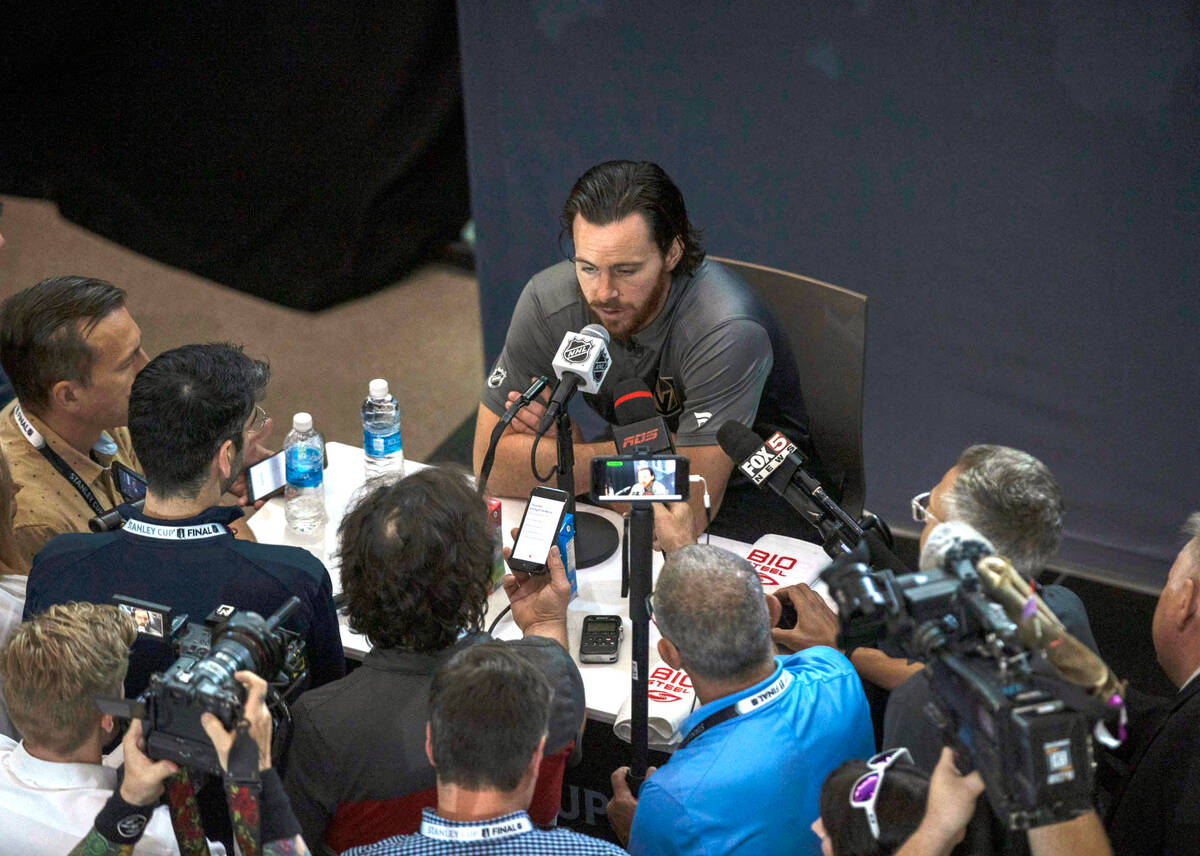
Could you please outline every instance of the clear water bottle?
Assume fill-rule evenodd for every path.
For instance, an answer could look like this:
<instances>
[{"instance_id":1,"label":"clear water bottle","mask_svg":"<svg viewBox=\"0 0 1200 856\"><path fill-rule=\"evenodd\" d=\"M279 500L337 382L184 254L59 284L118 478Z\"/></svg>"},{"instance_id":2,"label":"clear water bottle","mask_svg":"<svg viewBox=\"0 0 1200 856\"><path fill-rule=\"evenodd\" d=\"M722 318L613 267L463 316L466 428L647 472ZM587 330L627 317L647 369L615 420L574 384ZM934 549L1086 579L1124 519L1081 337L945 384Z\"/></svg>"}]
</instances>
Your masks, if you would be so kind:
<instances>
[{"instance_id":1,"label":"clear water bottle","mask_svg":"<svg viewBox=\"0 0 1200 856\"><path fill-rule=\"evenodd\" d=\"M398 479L404 476L404 457L401 437L399 408L396 399L390 394L387 379L373 379L369 385L369 394L363 403L361 413L363 430L366 479L389 478Z\"/></svg>"},{"instance_id":2,"label":"clear water bottle","mask_svg":"<svg viewBox=\"0 0 1200 856\"><path fill-rule=\"evenodd\" d=\"M284 441L286 474L285 497L285 515L288 525L299 533L313 533L325 523L325 511L323 477L324 439L320 433L313 430L312 416L305 412L295 413L292 429Z\"/></svg>"}]
</instances>

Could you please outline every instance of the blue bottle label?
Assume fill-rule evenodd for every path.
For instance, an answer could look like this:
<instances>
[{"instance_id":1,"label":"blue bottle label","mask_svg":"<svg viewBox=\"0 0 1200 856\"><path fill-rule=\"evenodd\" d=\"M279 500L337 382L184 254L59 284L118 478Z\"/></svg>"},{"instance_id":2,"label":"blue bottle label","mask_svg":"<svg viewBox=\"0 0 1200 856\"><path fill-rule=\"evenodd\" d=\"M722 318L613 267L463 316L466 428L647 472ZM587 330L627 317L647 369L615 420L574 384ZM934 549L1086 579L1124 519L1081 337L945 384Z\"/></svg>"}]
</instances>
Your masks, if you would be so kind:
<instances>
[{"instance_id":1,"label":"blue bottle label","mask_svg":"<svg viewBox=\"0 0 1200 856\"><path fill-rule=\"evenodd\" d=\"M400 430L395 430L386 434L375 433L364 427L363 437L364 435L363 446L365 453L374 457L385 457L402 451L402 443Z\"/></svg>"},{"instance_id":2,"label":"blue bottle label","mask_svg":"<svg viewBox=\"0 0 1200 856\"><path fill-rule=\"evenodd\" d=\"M322 466L323 460L322 451L318 448L307 446L298 445L288 448L285 456L286 476L287 483L294 487L303 488L319 487L323 482L323 475Z\"/></svg>"}]
</instances>

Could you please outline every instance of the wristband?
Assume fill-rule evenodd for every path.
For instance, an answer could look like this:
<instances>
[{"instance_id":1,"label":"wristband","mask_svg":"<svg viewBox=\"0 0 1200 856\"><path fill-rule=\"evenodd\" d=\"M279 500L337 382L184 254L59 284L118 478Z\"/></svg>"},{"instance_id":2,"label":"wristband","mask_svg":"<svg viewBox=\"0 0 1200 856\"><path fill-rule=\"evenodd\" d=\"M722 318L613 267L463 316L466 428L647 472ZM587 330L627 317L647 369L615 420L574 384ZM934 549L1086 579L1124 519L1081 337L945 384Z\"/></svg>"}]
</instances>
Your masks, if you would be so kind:
<instances>
[{"instance_id":1,"label":"wristband","mask_svg":"<svg viewBox=\"0 0 1200 856\"><path fill-rule=\"evenodd\" d=\"M122 845L132 845L140 839L155 809L155 804L140 806L128 803L120 796L119 791L114 791L97 816L94 825L97 832L110 842Z\"/></svg>"},{"instance_id":2,"label":"wristband","mask_svg":"<svg viewBox=\"0 0 1200 856\"><path fill-rule=\"evenodd\" d=\"M260 839L264 844L285 839L289 840L302 833L302 828L293 811L278 774L273 767L261 772L262 791L260 797Z\"/></svg>"}]
</instances>

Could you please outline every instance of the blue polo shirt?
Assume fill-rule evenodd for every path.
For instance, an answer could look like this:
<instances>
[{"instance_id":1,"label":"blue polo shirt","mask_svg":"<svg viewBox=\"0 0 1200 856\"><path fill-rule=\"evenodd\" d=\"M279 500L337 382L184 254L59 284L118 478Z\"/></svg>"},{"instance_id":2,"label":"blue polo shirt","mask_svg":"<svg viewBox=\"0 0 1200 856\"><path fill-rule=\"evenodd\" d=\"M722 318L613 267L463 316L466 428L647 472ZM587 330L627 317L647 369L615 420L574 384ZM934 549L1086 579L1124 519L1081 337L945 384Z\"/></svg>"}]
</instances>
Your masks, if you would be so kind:
<instances>
[{"instance_id":1,"label":"blue polo shirt","mask_svg":"<svg viewBox=\"0 0 1200 856\"><path fill-rule=\"evenodd\" d=\"M36 556L29 575L24 615L28 620L54 604L78 601L109 604L116 593L171 607L175 615L186 613L190 622L201 624L214 609L223 604L269 616L294 594L300 598L300 607L283 625L304 637L312 687L344 676L345 664L329 574L321 562L304 549L236 540L227 525L242 515L241 509L217 506L185 520L159 520L139 513L120 530L104 533L70 533L53 538ZM125 694L134 699L145 689L150 675L169 666L175 660L162 643L139 638L132 649Z\"/></svg>"},{"instance_id":2,"label":"blue polo shirt","mask_svg":"<svg viewBox=\"0 0 1200 856\"><path fill-rule=\"evenodd\" d=\"M875 750L868 706L860 680L847 658L828 647L814 647L791 655L776 657L777 667L769 678L741 692L704 705L689 716L680 730L684 737L716 712L741 702L742 713L703 730L642 784L628 848L632 854L747 854L820 853L820 844L808 827L818 816L818 794L827 775L844 760L869 758Z\"/></svg>"}]
</instances>

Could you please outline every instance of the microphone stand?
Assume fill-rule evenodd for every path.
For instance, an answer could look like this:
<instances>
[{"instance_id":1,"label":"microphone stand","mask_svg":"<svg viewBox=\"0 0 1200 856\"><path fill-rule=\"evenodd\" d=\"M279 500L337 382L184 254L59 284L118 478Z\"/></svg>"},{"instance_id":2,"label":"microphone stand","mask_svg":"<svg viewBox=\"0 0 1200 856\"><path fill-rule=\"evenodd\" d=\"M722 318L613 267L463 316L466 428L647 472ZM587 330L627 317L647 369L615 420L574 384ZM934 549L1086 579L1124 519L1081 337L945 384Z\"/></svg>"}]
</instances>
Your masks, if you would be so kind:
<instances>
[{"instance_id":1,"label":"microphone stand","mask_svg":"<svg viewBox=\"0 0 1200 856\"><path fill-rule=\"evenodd\" d=\"M649 615L647 604L652 588L653 515L650 505L634 505L629 512L629 534L626 546L628 572L629 612L632 626L631 717L631 730L630 737L632 756L627 781L635 798L645 779L648 762L648 729Z\"/></svg>"},{"instance_id":2,"label":"microphone stand","mask_svg":"<svg viewBox=\"0 0 1200 856\"><path fill-rule=\"evenodd\" d=\"M620 540L615 526L603 516L587 511L576 511L574 472L574 457L572 422L566 407L558 412L555 419L557 455L557 486L568 495L566 511L574 515L576 568L585 568L595 566L608 559L619 548Z\"/></svg>"}]
</instances>

